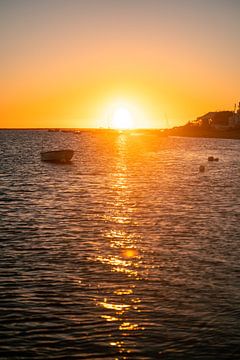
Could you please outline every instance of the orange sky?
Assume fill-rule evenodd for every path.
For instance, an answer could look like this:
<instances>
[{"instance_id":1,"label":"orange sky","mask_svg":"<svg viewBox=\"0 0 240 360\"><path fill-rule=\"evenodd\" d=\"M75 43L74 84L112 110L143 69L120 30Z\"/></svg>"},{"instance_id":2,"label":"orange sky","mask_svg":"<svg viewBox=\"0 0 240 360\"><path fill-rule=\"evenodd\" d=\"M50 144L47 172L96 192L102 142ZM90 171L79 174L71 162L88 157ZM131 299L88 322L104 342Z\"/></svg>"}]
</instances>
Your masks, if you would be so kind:
<instances>
[{"instance_id":1,"label":"orange sky","mask_svg":"<svg viewBox=\"0 0 240 360\"><path fill-rule=\"evenodd\" d=\"M240 2L233 0L201 0L164 1L158 0L133 0L129 1L111 0L68 1L56 0L35 2L31 0L12 0L0 2L1 70L0 127L92 127L107 126L112 107L119 103L124 104L133 115L135 127L161 127L181 125L208 111L233 109L234 103L240 100L240 74L239 67L240 53L239 42L240 24L239 20Z\"/></svg>"}]
</instances>

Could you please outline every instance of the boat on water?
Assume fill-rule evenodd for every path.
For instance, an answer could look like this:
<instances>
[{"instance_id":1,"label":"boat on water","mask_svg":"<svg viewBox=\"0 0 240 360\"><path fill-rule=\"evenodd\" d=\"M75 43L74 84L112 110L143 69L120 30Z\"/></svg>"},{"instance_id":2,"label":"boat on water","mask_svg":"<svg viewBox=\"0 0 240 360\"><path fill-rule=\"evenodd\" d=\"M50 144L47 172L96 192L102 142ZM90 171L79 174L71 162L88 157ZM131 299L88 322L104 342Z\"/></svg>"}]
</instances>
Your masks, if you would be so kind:
<instances>
[{"instance_id":1,"label":"boat on water","mask_svg":"<svg viewBox=\"0 0 240 360\"><path fill-rule=\"evenodd\" d=\"M46 162L65 163L66 163L70 162L74 154L74 151L70 149L62 149L62 150L44 151L41 152L41 160Z\"/></svg>"}]
</instances>

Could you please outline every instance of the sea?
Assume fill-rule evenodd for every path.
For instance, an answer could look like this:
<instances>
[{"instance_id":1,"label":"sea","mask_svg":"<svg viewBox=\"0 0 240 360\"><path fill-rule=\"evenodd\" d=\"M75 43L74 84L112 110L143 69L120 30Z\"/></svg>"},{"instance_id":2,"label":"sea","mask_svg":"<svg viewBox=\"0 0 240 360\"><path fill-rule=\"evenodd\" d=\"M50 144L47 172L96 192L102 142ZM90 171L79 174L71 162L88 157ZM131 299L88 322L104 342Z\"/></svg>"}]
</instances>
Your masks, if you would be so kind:
<instances>
[{"instance_id":1,"label":"sea","mask_svg":"<svg viewBox=\"0 0 240 360\"><path fill-rule=\"evenodd\" d=\"M240 140L198 138L166 137L155 131L121 131L87 130L79 132L51 132L44 130L1 130L0 135L0 359L89 359L93 360L202 359L240 359ZM42 149L53 150L71 148L75 152L71 164L60 164L41 162L40 155ZM220 161L207 161L210 155Z\"/></svg>"}]
</instances>

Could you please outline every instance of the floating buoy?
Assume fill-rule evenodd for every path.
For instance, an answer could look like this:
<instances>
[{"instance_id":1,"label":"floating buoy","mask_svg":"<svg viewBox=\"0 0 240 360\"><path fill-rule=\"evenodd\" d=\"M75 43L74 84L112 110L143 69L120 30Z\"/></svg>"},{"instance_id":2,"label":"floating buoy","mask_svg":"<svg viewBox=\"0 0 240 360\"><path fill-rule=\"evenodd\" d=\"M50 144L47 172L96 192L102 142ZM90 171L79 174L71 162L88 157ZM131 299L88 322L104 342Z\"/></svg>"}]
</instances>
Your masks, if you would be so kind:
<instances>
[{"instance_id":1,"label":"floating buoy","mask_svg":"<svg viewBox=\"0 0 240 360\"><path fill-rule=\"evenodd\" d=\"M213 156L209 156L208 159L208 161L214 161L214 157Z\"/></svg>"},{"instance_id":2,"label":"floating buoy","mask_svg":"<svg viewBox=\"0 0 240 360\"><path fill-rule=\"evenodd\" d=\"M204 172L205 170L205 166L204 165L200 165L199 170L199 172Z\"/></svg>"},{"instance_id":3,"label":"floating buoy","mask_svg":"<svg viewBox=\"0 0 240 360\"><path fill-rule=\"evenodd\" d=\"M209 156L208 159L208 161L219 161L219 158L214 158L213 156Z\"/></svg>"}]
</instances>

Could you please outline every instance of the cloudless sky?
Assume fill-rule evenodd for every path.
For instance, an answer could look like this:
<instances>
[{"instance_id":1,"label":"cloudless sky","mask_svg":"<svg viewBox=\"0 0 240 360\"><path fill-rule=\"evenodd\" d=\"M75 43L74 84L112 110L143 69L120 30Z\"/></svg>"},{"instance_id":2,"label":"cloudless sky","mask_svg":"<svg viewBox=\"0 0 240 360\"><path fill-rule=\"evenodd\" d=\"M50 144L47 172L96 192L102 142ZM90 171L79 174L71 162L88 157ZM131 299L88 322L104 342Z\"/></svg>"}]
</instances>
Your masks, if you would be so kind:
<instances>
[{"instance_id":1,"label":"cloudless sky","mask_svg":"<svg viewBox=\"0 0 240 360\"><path fill-rule=\"evenodd\" d=\"M205 112L217 110L233 109L236 102L240 100L240 48L239 44L240 26L240 1L235 0L42 0L0 0L0 34L1 68L0 127L91 127L104 126L108 109L115 103L121 101L131 108L138 119L137 125L141 127L158 127L180 125L201 115Z\"/></svg>"}]
</instances>

